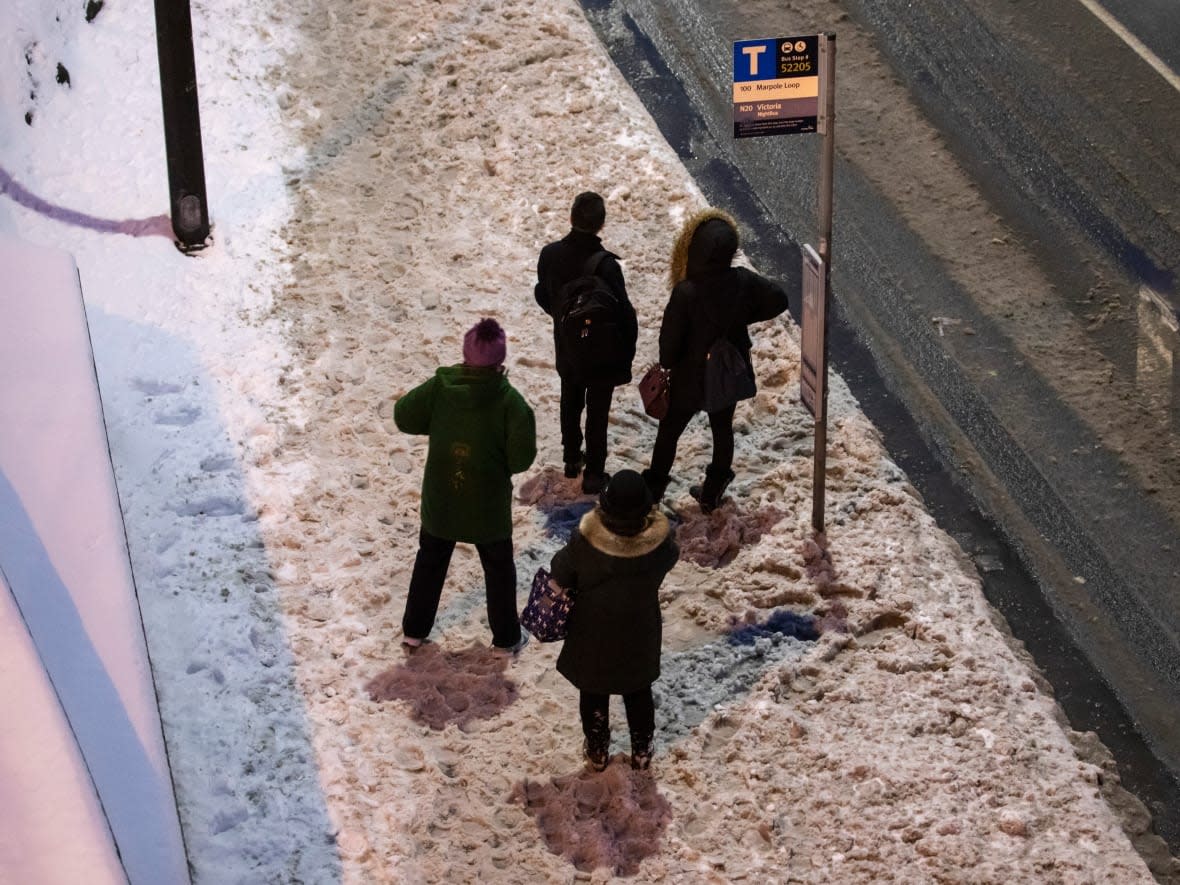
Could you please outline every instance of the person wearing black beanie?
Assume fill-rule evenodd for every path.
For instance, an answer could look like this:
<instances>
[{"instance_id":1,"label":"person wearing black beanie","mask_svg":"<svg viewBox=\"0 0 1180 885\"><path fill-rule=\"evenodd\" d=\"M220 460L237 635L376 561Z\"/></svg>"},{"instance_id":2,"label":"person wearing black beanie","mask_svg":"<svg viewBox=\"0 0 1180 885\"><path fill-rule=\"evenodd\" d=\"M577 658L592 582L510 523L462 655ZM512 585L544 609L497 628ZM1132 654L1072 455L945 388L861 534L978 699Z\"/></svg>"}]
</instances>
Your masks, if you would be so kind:
<instances>
[{"instance_id":1,"label":"person wearing black beanie","mask_svg":"<svg viewBox=\"0 0 1180 885\"><path fill-rule=\"evenodd\" d=\"M573 598L566 639L557 661L557 670L579 689L579 710L585 740L584 753L592 770L604 771L610 759L609 697L614 694L623 698L631 737L631 766L642 771L650 766L655 732L655 717L652 685L659 676L662 638L662 622L658 594L663 579L678 561L679 551L667 518L653 507L653 499L642 476L633 470L621 470L608 481L595 508L583 517L567 544L552 557L550 579Z\"/></svg>"}]
</instances>

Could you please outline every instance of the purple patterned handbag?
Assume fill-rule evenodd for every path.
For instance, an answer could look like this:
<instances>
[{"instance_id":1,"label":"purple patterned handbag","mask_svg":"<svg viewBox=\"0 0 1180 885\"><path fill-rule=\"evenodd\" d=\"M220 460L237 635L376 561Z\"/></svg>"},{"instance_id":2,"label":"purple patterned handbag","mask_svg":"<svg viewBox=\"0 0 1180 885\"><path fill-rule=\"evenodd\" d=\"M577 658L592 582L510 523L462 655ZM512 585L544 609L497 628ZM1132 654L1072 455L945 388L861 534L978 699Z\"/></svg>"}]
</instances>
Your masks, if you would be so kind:
<instances>
[{"instance_id":1,"label":"purple patterned handbag","mask_svg":"<svg viewBox=\"0 0 1180 885\"><path fill-rule=\"evenodd\" d=\"M545 568L539 568L534 577L528 599L520 617L520 624L541 642L551 642L563 640L566 636L568 618L573 602L569 595L563 591L555 590L550 584L550 574Z\"/></svg>"}]
</instances>

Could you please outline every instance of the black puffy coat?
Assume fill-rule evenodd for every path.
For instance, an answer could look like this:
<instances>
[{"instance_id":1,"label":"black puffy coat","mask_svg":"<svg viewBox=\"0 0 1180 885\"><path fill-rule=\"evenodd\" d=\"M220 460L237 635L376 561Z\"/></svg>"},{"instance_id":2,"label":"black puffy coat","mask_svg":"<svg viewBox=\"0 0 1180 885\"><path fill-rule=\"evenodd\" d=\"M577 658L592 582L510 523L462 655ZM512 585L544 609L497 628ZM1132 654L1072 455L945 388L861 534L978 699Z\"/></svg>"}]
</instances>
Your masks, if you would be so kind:
<instances>
[{"instance_id":1,"label":"black puffy coat","mask_svg":"<svg viewBox=\"0 0 1180 885\"><path fill-rule=\"evenodd\" d=\"M730 266L738 246L737 229L727 215L709 210L691 219L680 236L672 259L674 286L664 312L659 337L659 357L661 365L670 370L671 405L674 409L694 412L700 409L703 398L706 357L712 344L724 334L745 356L753 374L750 352L752 344L747 327L751 323L769 320L783 313L788 307L788 294L776 283L746 268Z\"/></svg>"},{"instance_id":2,"label":"black puffy coat","mask_svg":"<svg viewBox=\"0 0 1180 885\"><path fill-rule=\"evenodd\" d=\"M573 594L574 601L565 642L557 660L557 669L579 690L599 694L627 694L650 686L659 676L663 626L657 592L665 576L677 562L679 552L666 517L653 510L643 531L635 536L616 535L605 528L596 509L586 514L566 545L554 555L550 569L553 580Z\"/></svg>"},{"instance_id":3,"label":"black puffy coat","mask_svg":"<svg viewBox=\"0 0 1180 885\"><path fill-rule=\"evenodd\" d=\"M582 275L589 257L604 249L598 235L572 229L565 237L544 247L539 256L537 270L538 281L534 289L534 297L539 306L552 318L556 368L561 377L579 381L558 332L558 319L562 314L563 307L561 291L565 284ZM622 305L625 330L619 345L619 363L617 372L602 380L617 386L631 381L631 367L634 360L638 330L636 314L627 294L623 275L617 256L609 252L597 267L596 273L605 280Z\"/></svg>"}]
</instances>

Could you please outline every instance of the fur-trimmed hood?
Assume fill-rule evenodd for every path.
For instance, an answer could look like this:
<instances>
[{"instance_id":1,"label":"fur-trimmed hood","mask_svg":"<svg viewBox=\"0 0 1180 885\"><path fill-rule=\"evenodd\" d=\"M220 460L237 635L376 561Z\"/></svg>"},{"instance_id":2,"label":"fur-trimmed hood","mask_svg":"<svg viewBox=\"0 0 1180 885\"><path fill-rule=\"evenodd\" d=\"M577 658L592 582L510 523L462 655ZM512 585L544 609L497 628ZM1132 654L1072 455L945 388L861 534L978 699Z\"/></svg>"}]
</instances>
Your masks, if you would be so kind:
<instances>
[{"instance_id":1,"label":"fur-trimmed hood","mask_svg":"<svg viewBox=\"0 0 1180 885\"><path fill-rule=\"evenodd\" d=\"M612 556L626 558L634 558L647 554L659 547L669 534L670 528L667 518L660 512L653 510L647 518L646 525L637 535L629 536L619 535L609 531L602 522L598 506L581 517L579 532L595 549Z\"/></svg>"},{"instance_id":2,"label":"fur-trimmed hood","mask_svg":"<svg viewBox=\"0 0 1180 885\"><path fill-rule=\"evenodd\" d=\"M738 228L734 218L720 209L710 208L698 212L686 221L674 244L670 262L669 283L671 289L689 276L705 269L723 269L729 266L739 246ZM698 241L694 244L694 237L699 229L708 222L714 222Z\"/></svg>"}]
</instances>

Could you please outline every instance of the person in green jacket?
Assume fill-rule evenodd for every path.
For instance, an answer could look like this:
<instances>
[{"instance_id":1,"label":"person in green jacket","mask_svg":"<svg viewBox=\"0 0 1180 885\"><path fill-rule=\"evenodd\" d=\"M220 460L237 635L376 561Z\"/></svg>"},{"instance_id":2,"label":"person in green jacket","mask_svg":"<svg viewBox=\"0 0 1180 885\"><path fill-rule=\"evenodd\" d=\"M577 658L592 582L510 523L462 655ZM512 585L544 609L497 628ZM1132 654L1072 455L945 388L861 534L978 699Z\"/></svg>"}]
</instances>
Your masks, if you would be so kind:
<instances>
[{"instance_id":1,"label":"person in green jacket","mask_svg":"<svg viewBox=\"0 0 1180 885\"><path fill-rule=\"evenodd\" d=\"M475 544L485 576L487 615L495 649L516 653L527 643L528 635L520 626L516 600L516 571L512 541L511 476L527 469L537 456L534 411L507 379L503 366L506 353L506 334L494 319L484 318L466 333L463 344L463 364L438 368L432 378L402 396L395 404L394 421L401 431L430 437L421 495L419 546L410 582L403 620L403 645L411 650L421 645L433 628L443 587L456 541Z\"/></svg>"}]
</instances>

